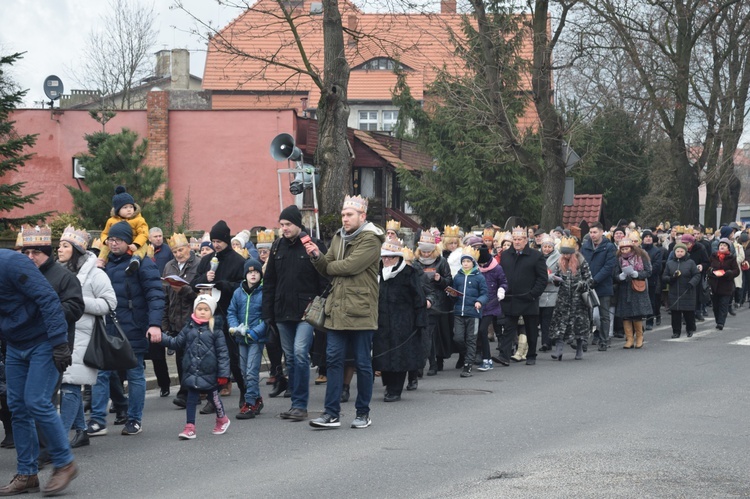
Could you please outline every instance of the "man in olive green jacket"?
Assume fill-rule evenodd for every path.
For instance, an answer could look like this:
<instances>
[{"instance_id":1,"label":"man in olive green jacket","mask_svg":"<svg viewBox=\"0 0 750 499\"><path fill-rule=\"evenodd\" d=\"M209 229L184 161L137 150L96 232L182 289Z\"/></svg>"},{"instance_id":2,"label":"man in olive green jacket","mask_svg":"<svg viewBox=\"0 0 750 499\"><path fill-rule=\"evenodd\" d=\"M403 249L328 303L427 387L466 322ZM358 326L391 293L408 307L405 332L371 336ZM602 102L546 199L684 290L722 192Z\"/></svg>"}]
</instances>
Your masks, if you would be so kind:
<instances>
[{"instance_id":1,"label":"man in olive green jacket","mask_svg":"<svg viewBox=\"0 0 750 499\"><path fill-rule=\"evenodd\" d=\"M340 402L343 385L344 361L348 354L353 355L356 364L357 380L356 417L350 426L354 428L367 428L371 423L369 416L369 405L372 395L373 378L371 352L373 335L378 323L378 311L380 248L385 238L384 231L366 220L367 200L359 196L346 196L342 210L342 229L336 233L326 254L322 256L313 241L305 245L315 267L322 275L330 280L332 288L325 305L327 338L327 383L325 401L325 414L309 423L314 428L340 428Z\"/></svg>"}]
</instances>

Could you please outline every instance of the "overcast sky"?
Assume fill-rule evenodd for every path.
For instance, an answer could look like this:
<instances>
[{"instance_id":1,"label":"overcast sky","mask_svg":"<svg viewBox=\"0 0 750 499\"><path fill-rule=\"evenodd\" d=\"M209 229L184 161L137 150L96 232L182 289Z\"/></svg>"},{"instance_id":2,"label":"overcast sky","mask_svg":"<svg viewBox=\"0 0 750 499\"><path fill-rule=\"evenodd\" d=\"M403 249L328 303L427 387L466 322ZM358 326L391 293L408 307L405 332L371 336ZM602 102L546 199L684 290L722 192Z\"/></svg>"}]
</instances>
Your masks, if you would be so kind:
<instances>
[{"instance_id":1,"label":"overcast sky","mask_svg":"<svg viewBox=\"0 0 750 499\"><path fill-rule=\"evenodd\" d=\"M27 52L22 60L13 66L10 72L13 79L23 88L29 90L25 98L25 106L38 107L37 102L44 100L43 83L46 77L54 74L62 80L66 94L73 88L82 88L74 79L76 69L80 68L80 59L89 32L100 27L100 17L107 12L110 3L106 0L0 0L0 17L2 24L0 31L0 53ZM205 43L185 32L195 27L195 23L184 11L169 8L174 0L141 0L142 4L153 5L159 34L154 52L162 49L185 48L190 50L191 73L202 78L205 61ZM183 4L198 17L220 27L225 25L242 11L232 8L220 7L215 0L183 0Z\"/></svg>"}]
</instances>

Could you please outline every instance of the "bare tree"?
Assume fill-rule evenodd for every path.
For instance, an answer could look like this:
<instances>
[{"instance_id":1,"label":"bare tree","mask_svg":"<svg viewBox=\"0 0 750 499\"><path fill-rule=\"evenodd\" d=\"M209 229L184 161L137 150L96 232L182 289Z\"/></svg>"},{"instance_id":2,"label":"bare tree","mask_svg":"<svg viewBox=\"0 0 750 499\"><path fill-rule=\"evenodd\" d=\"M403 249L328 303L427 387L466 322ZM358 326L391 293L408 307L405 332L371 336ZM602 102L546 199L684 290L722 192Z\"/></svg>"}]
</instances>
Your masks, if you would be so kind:
<instances>
[{"instance_id":1,"label":"bare tree","mask_svg":"<svg viewBox=\"0 0 750 499\"><path fill-rule=\"evenodd\" d=\"M88 89L99 91L103 97L102 108L130 109L135 104L133 89L138 86L142 79L152 74L152 68L148 62L158 35L155 25L156 16L152 5L146 5L137 0L109 0L108 14L102 15L100 25L89 33L84 54L79 83Z\"/></svg>"}]
</instances>

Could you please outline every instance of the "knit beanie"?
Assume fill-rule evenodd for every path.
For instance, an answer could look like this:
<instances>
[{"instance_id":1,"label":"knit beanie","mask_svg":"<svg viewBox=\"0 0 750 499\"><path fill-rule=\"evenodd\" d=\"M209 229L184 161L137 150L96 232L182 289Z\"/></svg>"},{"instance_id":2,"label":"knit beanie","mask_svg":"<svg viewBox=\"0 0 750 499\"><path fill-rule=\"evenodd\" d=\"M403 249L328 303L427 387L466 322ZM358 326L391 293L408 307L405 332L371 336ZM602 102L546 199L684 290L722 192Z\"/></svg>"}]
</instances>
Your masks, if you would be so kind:
<instances>
[{"instance_id":1,"label":"knit beanie","mask_svg":"<svg viewBox=\"0 0 750 499\"><path fill-rule=\"evenodd\" d=\"M209 247L212 251L213 249L213 245L211 241L202 241L200 244L200 249L202 249L204 247Z\"/></svg>"},{"instance_id":2,"label":"knit beanie","mask_svg":"<svg viewBox=\"0 0 750 499\"><path fill-rule=\"evenodd\" d=\"M300 228L303 226L302 221L302 215L299 209L296 205L291 205L282 210L279 216L279 220L286 220L290 222L294 225Z\"/></svg>"},{"instance_id":3,"label":"knit beanie","mask_svg":"<svg viewBox=\"0 0 750 499\"><path fill-rule=\"evenodd\" d=\"M115 215L119 215L120 209L127 204L132 204L135 208L135 202L134 198L130 194L126 192L126 188L123 186L117 186L115 190L115 194L112 199L112 204L114 208Z\"/></svg>"},{"instance_id":4,"label":"knit beanie","mask_svg":"<svg viewBox=\"0 0 750 499\"><path fill-rule=\"evenodd\" d=\"M199 304L204 303L208 305L211 311L212 316L215 314L217 306L217 301L212 295L208 294L201 294L194 300L193 313Z\"/></svg>"},{"instance_id":5,"label":"knit beanie","mask_svg":"<svg viewBox=\"0 0 750 499\"><path fill-rule=\"evenodd\" d=\"M720 238L729 238L732 233L734 229L729 226L725 226L720 228Z\"/></svg>"},{"instance_id":6,"label":"knit beanie","mask_svg":"<svg viewBox=\"0 0 750 499\"><path fill-rule=\"evenodd\" d=\"M492 257L487 246L483 244L479 248L479 257L477 261L480 265L484 265L490 262L492 258Z\"/></svg>"},{"instance_id":7,"label":"knit beanie","mask_svg":"<svg viewBox=\"0 0 750 499\"><path fill-rule=\"evenodd\" d=\"M120 239L124 241L129 245L133 243L133 236L132 229L128 222L124 221L121 221L112 225L110 228L108 235L109 238L116 238Z\"/></svg>"},{"instance_id":8,"label":"knit beanie","mask_svg":"<svg viewBox=\"0 0 750 499\"><path fill-rule=\"evenodd\" d=\"M245 248L245 245L248 243L249 239L248 235L244 232L240 232L232 238L232 241L236 241L240 243L240 248Z\"/></svg>"},{"instance_id":9,"label":"knit beanie","mask_svg":"<svg viewBox=\"0 0 750 499\"><path fill-rule=\"evenodd\" d=\"M683 249L687 253L688 250L686 245L683 243L676 243L673 249L675 250L679 249Z\"/></svg>"},{"instance_id":10,"label":"knit beanie","mask_svg":"<svg viewBox=\"0 0 750 499\"><path fill-rule=\"evenodd\" d=\"M243 276L246 276L250 270L254 270L260 273L261 277L263 276L263 272L262 265L260 261L254 258L248 258L244 263L244 271Z\"/></svg>"},{"instance_id":11,"label":"knit beanie","mask_svg":"<svg viewBox=\"0 0 750 499\"><path fill-rule=\"evenodd\" d=\"M695 242L695 238L693 235L689 234L683 234L681 238L682 243L689 244L694 244Z\"/></svg>"},{"instance_id":12,"label":"knit beanie","mask_svg":"<svg viewBox=\"0 0 750 499\"><path fill-rule=\"evenodd\" d=\"M461 263L462 262L466 259L468 259L472 261L472 263L476 263L476 261L473 256L472 256L468 254L463 254L460 259Z\"/></svg>"},{"instance_id":13,"label":"knit beanie","mask_svg":"<svg viewBox=\"0 0 750 499\"><path fill-rule=\"evenodd\" d=\"M225 221L220 220L210 229L210 240L219 240L224 242L229 245L231 245L231 237L230 230L228 226Z\"/></svg>"}]
</instances>

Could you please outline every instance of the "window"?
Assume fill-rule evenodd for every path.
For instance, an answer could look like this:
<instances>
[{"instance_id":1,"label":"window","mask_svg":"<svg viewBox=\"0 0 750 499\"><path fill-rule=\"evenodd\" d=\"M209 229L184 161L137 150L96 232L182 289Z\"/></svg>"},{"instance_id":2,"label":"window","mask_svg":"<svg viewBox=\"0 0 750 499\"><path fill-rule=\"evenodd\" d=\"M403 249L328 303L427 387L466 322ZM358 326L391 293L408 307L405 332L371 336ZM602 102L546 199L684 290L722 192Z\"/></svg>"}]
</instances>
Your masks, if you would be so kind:
<instances>
[{"instance_id":1,"label":"window","mask_svg":"<svg viewBox=\"0 0 750 499\"><path fill-rule=\"evenodd\" d=\"M403 67L403 66L390 58L385 57L381 57L372 59L364 63L355 69L372 70L392 70Z\"/></svg>"},{"instance_id":2,"label":"window","mask_svg":"<svg viewBox=\"0 0 750 499\"><path fill-rule=\"evenodd\" d=\"M382 131L391 131L395 128L398 117L398 110L391 110L389 111L383 111L383 124Z\"/></svg>"},{"instance_id":3,"label":"window","mask_svg":"<svg viewBox=\"0 0 750 499\"><path fill-rule=\"evenodd\" d=\"M358 126L360 130L371 131L378 131L378 111L359 111L359 124Z\"/></svg>"}]
</instances>

